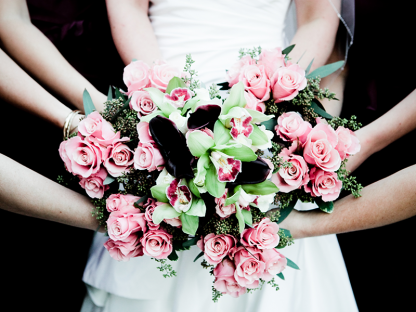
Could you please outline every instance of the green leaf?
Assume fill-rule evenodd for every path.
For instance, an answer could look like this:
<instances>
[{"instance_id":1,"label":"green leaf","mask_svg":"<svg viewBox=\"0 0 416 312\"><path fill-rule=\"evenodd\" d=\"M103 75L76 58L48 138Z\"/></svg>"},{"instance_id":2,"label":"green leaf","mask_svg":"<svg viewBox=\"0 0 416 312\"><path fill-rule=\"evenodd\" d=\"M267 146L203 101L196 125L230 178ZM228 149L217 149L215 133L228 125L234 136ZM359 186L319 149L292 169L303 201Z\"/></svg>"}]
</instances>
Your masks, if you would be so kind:
<instances>
[{"instance_id":1,"label":"green leaf","mask_svg":"<svg viewBox=\"0 0 416 312\"><path fill-rule=\"evenodd\" d=\"M281 228L279 229L282 230L283 230L285 236L288 237L292 237L292 236L289 230Z\"/></svg>"},{"instance_id":2,"label":"green leaf","mask_svg":"<svg viewBox=\"0 0 416 312\"><path fill-rule=\"evenodd\" d=\"M282 54L286 55L286 56L292 51L295 46L295 44L291 45L285 48L282 52Z\"/></svg>"},{"instance_id":3,"label":"green leaf","mask_svg":"<svg viewBox=\"0 0 416 312\"><path fill-rule=\"evenodd\" d=\"M238 186L234 188L234 194L226 199L224 206L228 206L237 202L240 196L241 192L241 185L238 185ZM227 195L229 195L228 193Z\"/></svg>"},{"instance_id":4,"label":"green leaf","mask_svg":"<svg viewBox=\"0 0 416 312\"><path fill-rule=\"evenodd\" d=\"M313 101L312 99L311 107L315 112L316 113L321 116L328 119L332 119L333 117L325 111L325 110L322 105L318 100L314 99Z\"/></svg>"},{"instance_id":5,"label":"green leaf","mask_svg":"<svg viewBox=\"0 0 416 312\"><path fill-rule=\"evenodd\" d=\"M280 209L280 216L278 221L277 222L277 223L281 223L290 213L293 209L297 201L297 199L295 199L291 201L288 206L282 209Z\"/></svg>"},{"instance_id":6,"label":"green leaf","mask_svg":"<svg viewBox=\"0 0 416 312\"><path fill-rule=\"evenodd\" d=\"M218 86L220 86L219 90L228 90L230 89L229 84L228 82L223 82L221 83L217 83Z\"/></svg>"},{"instance_id":7,"label":"green leaf","mask_svg":"<svg viewBox=\"0 0 416 312\"><path fill-rule=\"evenodd\" d=\"M159 224L165 219L170 219L175 218L181 215L181 214L176 211L171 205L167 204L163 204L158 206L157 206L154 211L152 217L153 223L158 224Z\"/></svg>"},{"instance_id":8,"label":"green leaf","mask_svg":"<svg viewBox=\"0 0 416 312\"><path fill-rule=\"evenodd\" d=\"M331 200L331 202L327 202L323 201L321 197L317 197L315 200L315 202L323 212L330 213L332 213L334 208L334 204Z\"/></svg>"},{"instance_id":9,"label":"green leaf","mask_svg":"<svg viewBox=\"0 0 416 312\"><path fill-rule=\"evenodd\" d=\"M85 115L86 116L88 115L97 109L95 107L94 105L90 95L86 89L84 89L83 96L83 103Z\"/></svg>"},{"instance_id":10,"label":"green leaf","mask_svg":"<svg viewBox=\"0 0 416 312\"><path fill-rule=\"evenodd\" d=\"M277 120L274 118L270 119L270 120L260 123L265 126L267 130L274 131L274 129L277 124Z\"/></svg>"},{"instance_id":11,"label":"green leaf","mask_svg":"<svg viewBox=\"0 0 416 312\"><path fill-rule=\"evenodd\" d=\"M182 213L180 216L180 217L182 224L182 231L187 234L194 235L195 235L196 231L198 227L199 221L199 217L195 216L189 215Z\"/></svg>"},{"instance_id":12,"label":"green leaf","mask_svg":"<svg viewBox=\"0 0 416 312\"><path fill-rule=\"evenodd\" d=\"M194 262L195 262L204 255L204 253L202 250L193 261Z\"/></svg>"},{"instance_id":13,"label":"green leaf","mask_svg":"<svg viewBox=\"0 0 416 312\"><path fill-rule=\"evenodd\" d=\"M248 162L253 161L257 159L257 155L252 151L252 149L246 146L242 145L241 147L232 147L223 149L220 151L229 156L231 156L235 158L244 162Z\"/></svg>"},{"instance_id":14,"label":"green leaf","mask_svg":"<svg viewBox=\"0 0 416 312\"><path fill-rule=\"evenodd\" d=\"M191 208L185 213L188 215L190 215L200 217L204 217L206 213L206 207L205 203L203 199L200 199L194 198L192 202Z\"/></svg>"},{"instance_id":15,"label":"green leaf","mask_svg":"<svg viewBox=\"0 0 416 312\"><path fill-rule=\"evenodd\" d=\"M257 125L253 125L253 132L250 134L249 139L251 139L253 145L258 146L266 144L270 141L269 140L266 134L257 127Z\"/></svg>"},{"instance_id":16,"label":"green leaf","mask_svg":"<svg viewBox=\"0 0 416 312\"><path fill-rule=\"evenodd\" d=\"M283 273L280 273L276 274L277 276L283 280L285 280Z\"/></svg>"},{"instance_id":17,"label":"green leaf","mask_svg":"<svg viewBox=\"0 0 416 312\"><path fill-rule=\"evenodd\" d=\"M204 133L200 131L194 131L189 133L188 134L187 141L187 145L192 155L196 157L200 157L207 152L207 150L214 146L215 142L214 141L211 137Z\"/></svg>"},{"instance_id":18,"label":"green leaf","mask_svg":"<svg viewBox=\"0 0 416 312\"><path fill-rule=\"evenodd\" d=\"M244 230L245 226L245 222L244 217L242 213L241 209L238 203L235 204L236 210L236 217L238 221L239 227L239 233L242 233Z\"/></svg>"},{"instance_id":19,"label":"green leaf","mask_svg":"<svg viewBox=\"0 0 416 312\"><path fill-rule=\"evenodd\" d=\"M123 101L125 101L125 96L120 92L119 88L115 88L115 91L116 99L122 98Z\"/></svg>"},{"instance_id":20,"label":"green leaf","mask_svg":"<svg viewBox=\"0 0 416 312\"><path fill-rule=\"evenodd\" d=\"M308 75L314 60L314 59L313 57L312 61L311 61L306 69L305 74Z\"/></svg>"},{"instance_id":21,"label":"green leaf","mask_svg":"<svg viewBox=\"0 0 416 312\"><path fill-rule=\"evenodd\" d=\"M150 120L157 116L160 116L168 118L159 110L157 110L148 115L144 116L143 115L140 119L140 121L146 122L150 122Z\"/></svg>"},{"instance_id":22,"label":"green leaf","mask_svg":"<svg viewBox=\"0 0 416 312\"><path fill-rule=\"evenodd\" d=\"M252 215L251 211L250 211L243 209L242 208L241 212L243 216L244 220L244 221L247 225L252 226Z\"/></svg>"},{"instance_id":23,"label":"green leaf","mask_svg":"<svg viewBox=\"0 0 416 312\"><path fill-rule=\"evenodd\" d=\"M287 266L297 270L301 270L300 269L293 261L286 257L287 262Z\"/></svg>"},{"instance_id":24,"label":"green leaf","mask_svg":"<svg viewBox=\"0 0 416 312\"><path fill-rule=\"evenodd\" d=\"M256 124L264 122L269 120L275 117L274 115L266 115L258 111L250 109L246 109L249 113L252 118L253 118L252 123L256 123Z\"/></svg>"},{"instance_id":25,"label":"green leaf","mask_svg":"<svg viewBox=\"0 0 416 312\"><path fill-rule=\"evenodd\" d=\"M213 196L217 198L219 198L223 195L225 191L226 183L224 182L219 182L215 166L211 163L208 170L207 171L206 176L205 185L209 193Z\"/></svg>"},{"instance_id":26,"label":"green leaf","mask_svg":"<svg viewBox=\"0 0 416 312\"><path fill-rule=\"evenodd\" d=\"M189 182L188 186L190 189L190 190L193 194L194 195L199 198L201 198L200 192L199 191L197 187L194 182L194 178L192 178Z\"/></svg>"},{"instance_id":27,"label":"green leaf","mask_svg":"<svg viewBox=\"0 0 416 312\"><path fill-rule=\"evenodd\" d=\"M221 145L226 143L230 141L232 138L230 134L230 130L225 127L221 121L217 120L214 125L214 136L215 144L217 145Z\"/></svg>"},{"instance_id":28,"label":"green leaf","mask_svg":"<svg viewBox=\"0 0 416 312\"><path fill-rule=\"evenodd\" d=\"M268 195L273 193L277 193L279 190L277 186L272 182L268 180L263 181L263 182L255 184L246 184L242 185L242 187L247 194L256 195Z\"/></svg>"},{"instance_id":29,"label":"green leaf","mask_svg":"<svg viewBox=\"0 0 416 312\"><path fill-rule=\"evenodd\" d=\"M163 184L155 185L150 189L151 191L152 197L154 197L157 201L161 202L168 203L169 201L166 195L166 190L169 185L170 184L165 183Z\"/></svg>"},{"instance_id":30,"label":"green leaf","mask_svg":"<svg viewBox=\"0 0 416 312\"><path fill-rule=\"evenodd\" d=\"M166 93L170 94L172 90L176 89L177 88L187 88L186 84L185 84L181 78L175 76L170 80L166 89Z\"/></svg>"},{"instance_id":31,"label":"green leaf","mask_svg":"<svg viewBox=\"0 0 416 312\"><path fill-rule=\"evenodd\" d=\"M191 239L186 241L187 242L183 242L182 245L184 247L190 247L197 244L197 241L201 238L199 237L195 237Z\"/></svg>"},{"instance_id":32,"label":"green leaf","mask_svg":"<svg viewBox=\"0 0 416 312\"><path fill-rule=\"evenodd\" d=\"M169 260L173 261L177 261L179 257L178 256L175 250L173 248L172 251L170 255L168 257Z\"/></svg>"},{"instance_id":33,"label":"green leaf","mask_svg":"<svg viewBox=\"0 0 416 312\"><path fill-rule=\"evenodd\" d=\"M107 101L109 101L113 100L113 97L112 88L113 87L109 86L107 98Z\"/></svg>"},{"instance_id":34,"label":"green leaf","mask_svg":"<svg viewBox=\"0 0 416 312\"><path fill-rule=\"evenodd\" d=\"M111 183L116 180L116 179L109 175L108 175L103 182L103 185L107 185Z\"/></svg>"},{"instance_id":35,"label":"green leaf","mask_svg":"<svg viewBox=\"0 0 416 312\"><path fill-rule=\"evenodd\" d=\"M245 106L247 102L244 96L244 86L242 82L240 82L236 84L231 88L229 97L227 98L223 104L221 114L224 115L228 114L231 108L236 107L243 107Z\"/></svg>"},{"instance_id":36,"label":"green leaf","mask_svg":"<svg viewBox=\"0 0 416 312\"><path fill-rule=\"evenodd\" d=\"M134 203L134 207L139 208L139 205L147 200L149 197L150 196L147 195L143 196L138 200Z\"/></svg>"},{"instance_id":37,"label":"green leaf","mask_svg":"<svg viewBox=\"0 0 416 312\"><path fill-rule=\"evenodd\" d=\"M333 63L322 66L316 69L311 73L306 76L306 78L317 78L318 76L321 78L323 78L333 73L339 69L344 65L344 61L339 61L334 63Z\"/></svg>"}]
</instances>

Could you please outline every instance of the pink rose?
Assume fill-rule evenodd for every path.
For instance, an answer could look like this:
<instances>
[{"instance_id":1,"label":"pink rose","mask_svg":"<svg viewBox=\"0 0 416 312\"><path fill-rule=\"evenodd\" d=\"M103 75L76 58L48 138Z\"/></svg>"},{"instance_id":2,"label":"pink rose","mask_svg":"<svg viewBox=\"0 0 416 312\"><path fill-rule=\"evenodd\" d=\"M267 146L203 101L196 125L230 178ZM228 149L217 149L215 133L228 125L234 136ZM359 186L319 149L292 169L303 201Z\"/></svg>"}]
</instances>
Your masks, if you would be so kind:
<instances>
[{"instance_id":1,"label":"pink rose","mask_svg":"<svg viewBox=\"0 0 416 312\"><path fill-rule=\"evenodd\" d=\"M129 97L134 91L140 91L146 88L151 86L150 81L150 73L151 71L149 65L142 61L135 61L124 67L123 80L128 89L128 93Z\"/></svg>"},{"instance_id":2,"label":"pink rose","mask_svg":"<svg viewBox=\"0 0 416 312\"><path fill-rule=\"evenodd\" d=\"M338 143L338 137L336 133L331 126L323 123L319 123L314 127L308 135L307 139L304 145L304 151L303 155L306 162L310 164L315 165L326 171L335 171L339 169L341 162L341 158L338 152L335 148Z\"/></svg>"},{"instance_id":3,"label":"pink rose","mask_svg":"<svg viewBox=\"0 0 416 312\"><path fill-rule=\"evenodd\" d=\"M244 95L247 102L245 108L250 109L264 113L265 111L265 104L259 100L256 96L249 92L246 92L245 90Z\"/></svg>"},{"instance_id":4,"label":"pink rose","mask_svg":"<svg viewBox=\"0 0 416 312\"><path fill-rule=\"evenodd\" d=\"M292 164L292 166L287 168L281 167L278 172L272 175L272 182L278 187L280 192L288 193L305 185L309 182L309 176L308 174L309 168L305 161L303 157L298 155L294 154L297 148L297 142L295 141L289 149L284 149L279 155L283 160Z\"/></svg>"},{"instance_id":5,"label":"pink rose","mask_svg":"<svg viewBox=\"0 0 416 312\"><path fill-rule=\"evenodd\" d=\"M227 256L229 252L236 244L236 240L232 235L225 234L216 235L212 233L204 237L203 242L202 239L198 242L198 246L204 252L204 256L206 260L209 264L215 265L221 262L223 258Z\"/></svg>"},{"instance_id":6,"label":"pink rose","mask_svg":"<svg viewBox=\"0 0 416 312\"><path fill-rule=\"evenodd\" d=\"M155 208L161 204L163 203L157 202L156 201L156 200L152 198L148 198L147 202L143 205L143 207L145 210L145 218L147 222L147 225L150 230L157 230L161 227L160 226L159 224L154 224L152 218Z\"/></svg>"},{"instance_id":7,"label":"pink rose","mask_svg":"<svg viewBox=\"0 0 416 312\"><path fill-rule=\"evenodd\" d=\"M93 174L87 178L83 178L82 176L79 183L81 187L85 189L86 193L92 198L102 198L104 194L105 191L109 189L109 185L103 185L104 180L107 176L107 171L103 168L101 168L97 173Z\"/></svg>"},{"instance_id":8,"label":"pink rose","mask_svg":"<svg viewBox=\"0 0 416 312\"><path fill-rule=\"evenodd\" d=\"M134 160L134 168L141 170L147 170L150 172L156 170L161 171L163 168L164 160L158 148L153 145L154 144L148 143L139 143L139 145L135 151Z\"/></svg>"},{"instance_id":9,"label":"pink rose","mask_svg":"<svg viewBox=\"0 0 416 312\"><path fill-rule=\"evenodd\" d=\"M104 161L104 165L108 171L113 177L117 177L121 176L124 171L133 164L134 160L133 161L134 153L127 145L121 143L129 140L129 138L121 138L123 139L116 140L109 146L103 154Z\"/></svg>"},{"instance_id":10,"label":"pink rose","mask_svg":"<svg viewBox=\"0 0 416 312\"><path fill-rule=\"evenodd\" d=\"M265 263L265 272L261 279L263 279L267 281L269 281L277 274L282 272L286 267L287 263L287 259L280 253L274 248L270 249L267 249L263 250L262 254L262 258Z\"/></svg>"},{"instance_id":11,"label":"pink rose","mask_svg":"<svg viewBox=\"0 0 416 312\"><path fill-rule=\"evenodd\" d=\"M135 257L144 256L143 249L140 243L138 243L138 235L132 234L122 241L115 241L110 238L104 245L104 246L108 251L111 257L118 261L127 261L131 259L129 258Z\"/></svg>"},{"instance_id":12,"label":"pink rose","mask_svg":"<svg viewBox=\"0 0 416 312\"><path fill-rule=\"evenodd\" d=\"M293 141L299 139L302 144L306 141L308 135L312 128L311 124L303 119L298 113L294 112L288 112L283 114L278 118L276 127L275 128L276 133L285 141Z\"/></svg>"},{"instance_id":13,"label":"pink rose","mask_svg":"<svg viewBox=\"0 0 416 312\"><path fill-rule=\"evenodd\" d=\"M94 111L83 119L79 124L78 129L79 133L88 138L90 141L95 142L102 146L106 146L112 144L113 141L120 138L120 133L118 132L116 133L114 129L110 123L104 119L102 117L98 112Z\"/></svg>"},{"instance_id":14,"label":"pink rose","mask_svg":"<svg viewBox=\"0 0 416 312\"><path fill-rule=\"evenodd\" d=\"M256 247L259 249L268 249L275 248L279 244L280 238L278 234L279 228L278 224L274 222L271 222L269 218L263 218L263 220L253 228L245 229L241 234L241 238L240 242L245 246Z\"/></svg>"},{"instance_id":15,"label":"pink rose","mask_svg":"<svg viewBox=\"0 0 416 312\"><path fill-rule=\"evenodd\" d=\"M157 109L157 107L153 102L151 98L149 93L146 91L134 91L131 96L130 104L130 108L138 112L138 118L147 115L151 113Z\"/></svg>"},{"instance_id":16,"label":"pink rose","mask_svg":"<svg viewBox=\"0 0 416 312\"><path fill-rule=\"evenodd\" d=\"M227 71L227 80L229 84L229 87L231 87L235 84L239 82L239 77L243 67L247 65L255 65L256 61L249 56L248 55L243 57L231 67L231 69Z\"/></svg>"},{"instance_id":17,"label":"pink rose","mask_svg":"<svg viewBox=\"0 0 416 312\"><path fill-rule=\"evenodd\" d=\"M260 53L258 64L260 65L264 65L267 73L268 77L272 77L275 72L276 72L278 68L286 66L285 65L285 59L281 48L278 47L271 50L262 50L261 55Z\"/></svg>"},{"instance_id":18,"label":"pink rose","mask_svg":"<svg viewBox=\"0 0 416 312\"><path fill-rule=\"evenodd\" d=\"M130 206L131 206L141 198L139 197L128 194L127 195L119 194L112 194L107 198L106 203L106 208L108 212L119 211L123 209L123 207Z\"/></svg>"},{"instance_id":19,"label":"pink rose","mask_svg":"<svg viewBox=\"0 0 416 312\"><path fill-rule=\"evenodd\" d=\"M154 143L154 141L150 133L149 128L149 123L147 122L139 122L137 125L137 129L139 141L142 143Z\"/></svg>"},{"instance_id":20,"label":"pink rose","mask_svg":"<svg viewBox=\"0 0 416 312\"><path fill-rule=\"evenodd\" d=\"M339 153L342 160L346 159L346 158L359 152L361 148L360 143L354 132L349 129L348 129L341 126L337 128L336 133L338 136L338 143L335 148Z\"/></svg>"},{"instance_id":21,"label":"pink rose","mask_svg":"<svg viewBox=\"0 0 416 312\"><path fill-rule=\"evenodd\" d=\"M298 92L306 87L307 81L305 77L305 70L301 69L299 65L295 64L288 64L288 66L279 68L274 74L271 78L271 86L273 94L273 97L276 103L287 101L291 100L297 96Z\"/></svg>"},{"instance_id":22,"label":"pink rose","mask_svg":"<svg viewBox=\"0 0 416 312\"><path fill-rule=\"evenodd\" d=\"M236 268L234 275L236 281L243 287L254 288L258 287L259 283L259 279L263 276L265 269L265 263L261 259L261 252L259 249L251 247L238 247L234 256L234 260Z\"/></svg>"},{"instance_id":23,"label":"pink rose","mask_svg":"<svg viewBox=\"0 0 416 312\"><path fill-rule=\"evenodd\" d=\"M214 200L216 204L216 213L222 218L227 218L232 214L236 213L235 203L227 206L224 206L227 196L228 189L226 189L225 192L222 197L218 198L214 198Z\"/></svg>"},{"instance_id":24,"label":"pink rose","mask_svg":"<svg viewBox=\"0 0 416 312\"><path fill-rule=\"evenodd\" d=\"M243 67L240 75L239 80L243 82L246 91L250 92L254 95L261 101L267 101L270 97L270 82L268 78L263 65L248 65Z\"/></svg>"},{"instance_id":25,"label":"pink rose","mask_svg":"<svg viewBox=\"0 0 416 312\"><path fill-rule=\"evenodd\" d=\"M234 277L235 269L235 265L230 259L226 258L216 266L214 270L215 281L214 284L214 288L221 292L223 294L228 294L235 298L239 297L241 295L246 293L246 288L239 285Z\"/></svg>"},{"instance_id":26,"label":"pink rose","mask_svg":"<svg viewBox=\"0 0 416 312\"><path fill-rule=\"evenodd\" d=\"M75 175L79 175L82 177L86 178L99 171L102 160L102 153L100 148L94 144L82 139L82 138L78 136L70 139L61 143L59 150L61 156L66 166L67 170Z\"/></svg>"},{"instance_id":27,"label":"pink rose","mask_svg":"<svg viewBox=\"0 0 416 312\"><path fill-rule=\"evenodd\" d=\"M322 201L328 202L336 200L339 196L342 186L342 182L338 180L337 174L334 172L330 172L322 170L318 168L313 167L310 172L311 185L305 185L305 191L309 193L314 197L318 197L322 196Z\"/></svg>"},{"instance_id":28,"label":"pink rose","mask_svg":"<svg viewBox=\"0 0 416 312\"><path fill-rule=\"evenodd\" d=\"M171 79L176 76L177 77L181 77L183 74L175 67L170 65L165 62L161 61L157 62L156 62L152 69L152 73L150 79L152 87L158 88L160 91L165 92L168 84Z\"/></svg>"},{"instance_id":29,"label":"pink rose","mask_svg":"<svg viewBox=\"0 0 416 312\"><path fill-rule=\"evenodd\" d=\"M152 231L148 231L140 240L143 247L143 252L147 255L156 259L165 259L169 256L172 251L172 240L173 236L163 230L154 230Z\"/></svg>"},{"instance_id":30,"label":"pink rose","mask_svg":"<svg viewBox=\"0 0 416 312\"><path fill-rule=\"evenodd\" d=\"M182 225L182 223L179 217L174 217L176 218L164 219L163 221L168 224L174 227L181 227Z\"/></svg>"},{"instance_id":31,"label":"pink rose","mask_svg":"<svg viewBox=\"0 0 416 312\"><path fill-rule=\"evenodd\" d=\"M133 233L140 231L146 232L146 221L144 217L145 214L140 212L140 210L135 208L132 206L125 206L118 211L111 212L107 222L108 233L110 238L116 241L124 240Z\"/></svg>"}]
</instances>

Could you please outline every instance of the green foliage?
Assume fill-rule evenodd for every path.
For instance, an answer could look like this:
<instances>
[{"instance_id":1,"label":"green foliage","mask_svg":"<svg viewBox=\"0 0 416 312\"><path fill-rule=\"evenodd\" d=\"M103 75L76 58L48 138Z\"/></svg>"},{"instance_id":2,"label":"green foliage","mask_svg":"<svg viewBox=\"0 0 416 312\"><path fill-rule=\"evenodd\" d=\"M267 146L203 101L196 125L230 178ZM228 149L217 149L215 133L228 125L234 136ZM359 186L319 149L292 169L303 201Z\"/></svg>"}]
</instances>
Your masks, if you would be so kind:
<instances>
[{"instance_id":1,"label":"green foliage","mask_svg":"<svg viewBox=\"0 0 416 312\"><path fill-rule=\"evenodd\" d=\"M240 59L245 56L248 55L252 58L254 59L258 58L261 53L262 49L260 46L258 47L254 47L251 49L245 48L241 48L239 51L239 57Z\"/></svg>"},{"instance_id":2,"label":"green foliage","mask_svg":"<svg viewBox=\"0 0 416 312\"><path fill-rule=\"evenodd\" d=\"M212 301L214 302L218 302L218 300L222 295L222 293L215 289L213 285L212 288Z\"/></svg>"},{"instance_id":3,"label":"green foliage","mask_svg":"<svg viewBox=\"0 0 416 312\"><path fill-rule=\"evenodd\" d=\"M155 261L160 263L160 266L156 268L158 269L162 272L166 272L163 275L165 278L170 277L176 276L176 271L174 270L173 269L171 265L166 263L168 261L165 259L154 259Z\"/></svg>"},{"instance_id":4,"label":"green foliage","mask_svg":"<svg viewBox=\"0 0 416 312\"><path fill-rule=\"evenodd\" d=\"M287 266L297 270L301 270L300 269L293 261L288 258L286 258L287 260Z\"/></svg>"},{"instance_id":5,"label":"green foliage","mask_svg":"<svg viewBox=\"0 0 416 312\"><path fill-rule=\"evenodd\" d=\"M354 115L352 115L349 119L337 117L334 117L330 120L328 120L328 124L336 130L337 128L341 126L345 128L348 128L353 131L359 130L362 126L362 124L356 121L357 117Z\"/></svg>"},{"instance_id":6,"label":"green foliage","mask_svg":"<svg viewBox=\"0 0 416 312\"><path fill-rule=\"evenodd\" d=\"M84 88L83 97L83 104L84 108L85 116L89 115L91 113L96 110L90 95L89 92L85 89Z\"/></svg>"},{"instance_id":7,"label":"green foliage","mask_svg":"<svg viewBox=\"0 0 416 312\"><path fill-rule=\"evenodd\" d=\"M213 83L209 88L208 90L209 92L210 99L215 99L213 98L221 99L221 96L219 92L219 88L218 88L217 84Z\"/></svg>"},{"instance_id":8,"label":"green foliage","mask_svg":"<svg viewBox=\"0 0 416 312\"><path fill-rule=\"evenodd\" d=\"M339 61L333 63L322 66L316 69L311 73L306 76L308 78L316 78L318 77L323 78L335 72L343 66L345 62L343 61Z\"/></svg>"},{"instance_id":9,"label":"green foliage","mask_svg":"<svg viewBox=\"0 0 416 312\"><path fill-rule=\"evenodd\" d=\"M274 171L273 173L277 172L280 168L289 168L293 165L291 164L293 163L284 161L282 157L279 156L279 155L284 147L283 145L272 141L272 147L273 148L269 149L273 156L270 158L269 158L272 163L274 167Z\"/></svg>"},{"instance_id":10,"label":"green foliage","mask_svg":"<svg viewBox=\"0 0 416 312\"><path fill-rule=\"evenodd\" d=\"M279 229L278 236L279 234L280 240L278 246L275 247L278 249L280 249L289 246L293 244L293 239L291 235L288 235L288 234L285 229Z\"/></svg>"},{"instance_id":11,"label":"green foliage","mask_svg":"<svg viewBox=\"0 0 416 312\"><path fill-rule=\"evenodd\" d=\"M191 54L187 54L186 57L186 61L185 65L184 70L187 74L186 76L182 78L182 79L186 85L189 85L189 89L193 91L194 90L200 88L200 84L199 80L196 79L197 73L198 72L192 69L191 70L192 65L195 61L192 59Z\"/></svg>"},{"instance_id":12,"label":"green foliage","mask_svg":"<svg viewBox=\"0 0 416 312\"><path fill-rule=\"evenodd\" d=\"M94 206L94 208L91 215L97 219L100 226L105 226L105 230L107 230L107 227L106 222L109 216L109 214L106 208L106 198L104 197L100 199L91 199L91 201Z\"/></svg>"},{"instance_id":13,"label":"green foliage","mask_svg":"<svg viewBox=\"0 0 416 312\"><path fill-rule=\"evenodd\" d=\"M266 283L268 284L272 287L275 288L276 291L280 290L279 289L279 287L277 283L276 283L274 278L271 279L271 280ZM280 277L280 275L283 276L282 280L283 279L284 281L284 276L282 275L284 274L280 273L276 275Z\"/></svg>"},{"instance_id":14,"label":"green foliage","mask_svg":"<svg viewBox=\"0 0 416 312\"><path fill-rule=\"evenodd\" d=\"M156 184L156 179L159 173L158 171L149 172L146 170L135 170L134 168L130 168L129 171L124 172L120 177L117 177L117 181L120 183L123 183L125 190L128 194L131 194L137 196L144 196L150 194L150 188Z\"/></svg>"},{"instance_id":15,"label":"green foliage","mask_svg":"<svg viewBox=\"0 0 416 312\"><path fill-rule=\"evenodd\" d=\"M356 177L352 176L349 176L351 172L346 169L346 164L348 160L349 159L345 159L345 160L341 162L341 166L339 170L337 171L338 177L339 180L342 181L342 186L344 190L351 192L352 195L356 198L361 197L361 191L363 188L361 184L356 181Z\"/></svg>"}]
</instances>

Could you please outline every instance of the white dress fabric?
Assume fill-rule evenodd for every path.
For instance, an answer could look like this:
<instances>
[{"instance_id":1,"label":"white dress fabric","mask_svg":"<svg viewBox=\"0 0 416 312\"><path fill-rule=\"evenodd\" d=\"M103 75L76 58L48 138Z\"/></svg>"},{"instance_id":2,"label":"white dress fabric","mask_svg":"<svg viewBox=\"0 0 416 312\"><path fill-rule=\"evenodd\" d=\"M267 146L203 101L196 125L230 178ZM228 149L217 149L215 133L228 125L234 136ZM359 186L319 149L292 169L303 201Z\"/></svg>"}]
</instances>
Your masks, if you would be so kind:
<instances>
[{"instance_id":1,"label":"white dress fabric","mask_svg":"<svg viewBox=\"0 0 416 312\"><path fill-rule=\"evenodd\" d=\"M96 234L82 281L87 284L88 291L81 312L90 312L227 312L281 311L286 312L351 312L358 311L340 249L335 235L297 240L294 245L282 250L283 254L300 266L300 271L288 268L284 271L285 281L275 278L280 287L279 292L267 285L251 294L246 294L236 299L226 295L220 298L216 304L211 299L212 276L200 266L200 260L194 263L193 260L200 251L195 245L190 251L179 253L179 261L171 263L177 273L177 277L163 278L162 273L157 270L158 263L146 256L132 259L128 262L118 262L110 257L103 245L107 238L102 234ZM225 69L229 68L238 58L239 48L249 48L260 46L264 48L285 47L288 43L285 33L285 20L291 0L274 1L268 0L154 0L149 10L149 14L164 60L183 69L186 54L191 53L194 60L194 67L198 72L200 81L207 85L225 81ZM300 210L309 208L299 204L296 208Z\"/></svg>"}]
</instances>

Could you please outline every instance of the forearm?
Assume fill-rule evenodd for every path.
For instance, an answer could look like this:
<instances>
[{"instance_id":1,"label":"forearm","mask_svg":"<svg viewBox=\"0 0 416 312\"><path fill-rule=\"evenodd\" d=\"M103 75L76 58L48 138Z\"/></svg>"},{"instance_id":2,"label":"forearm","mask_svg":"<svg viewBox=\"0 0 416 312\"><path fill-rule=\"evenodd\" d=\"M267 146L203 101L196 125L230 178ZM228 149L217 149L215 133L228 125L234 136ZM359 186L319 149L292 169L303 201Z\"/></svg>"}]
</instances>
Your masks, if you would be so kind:
<instances>
[{"instance_id":1,"label":"forearm","mask_svg":"<svg viewBox=\"0 0 416 312\"><path fill-rule=\"evenodd\" d=\"M327 214L317 211L301 213L297 213L298 221L296 218L289 222L301 222L294 227L299 229L299 231L295 230L295 237L299 238L355 231L379 227L400 221L416 215L416 164L394 174L384 179L365 187L362 192L362 197L356 199L351 195L344 198L336 202L333 213Z\"/></svg>"},{"instance_id":2,"label":"forearm","mask_svg":"<svg viewBox=\"0 0 416 312\"><path fill-rule=\"evenodd\" d=\"M109 21L110 21L112 36L117 49L123 61L127 65L134 59L142 60L151 65L154 61L162 58L152 26L148 17L148 0L125 0L121 2L117 0L106 0Z\"/></svg>"},{"instance_id":3,"label":"forearm","mask_svg":"<svg viewBox=\"0 0 416 312\"><path fill-rule=\"evenodd\" d=\"M7 157L0 154L0 208L16 213L24 215L43 219L92 230L96 230L98 226L98 222L91 214L93 206L89 199L46 178L19 164Z\"/></svg>"}]
</instances>

